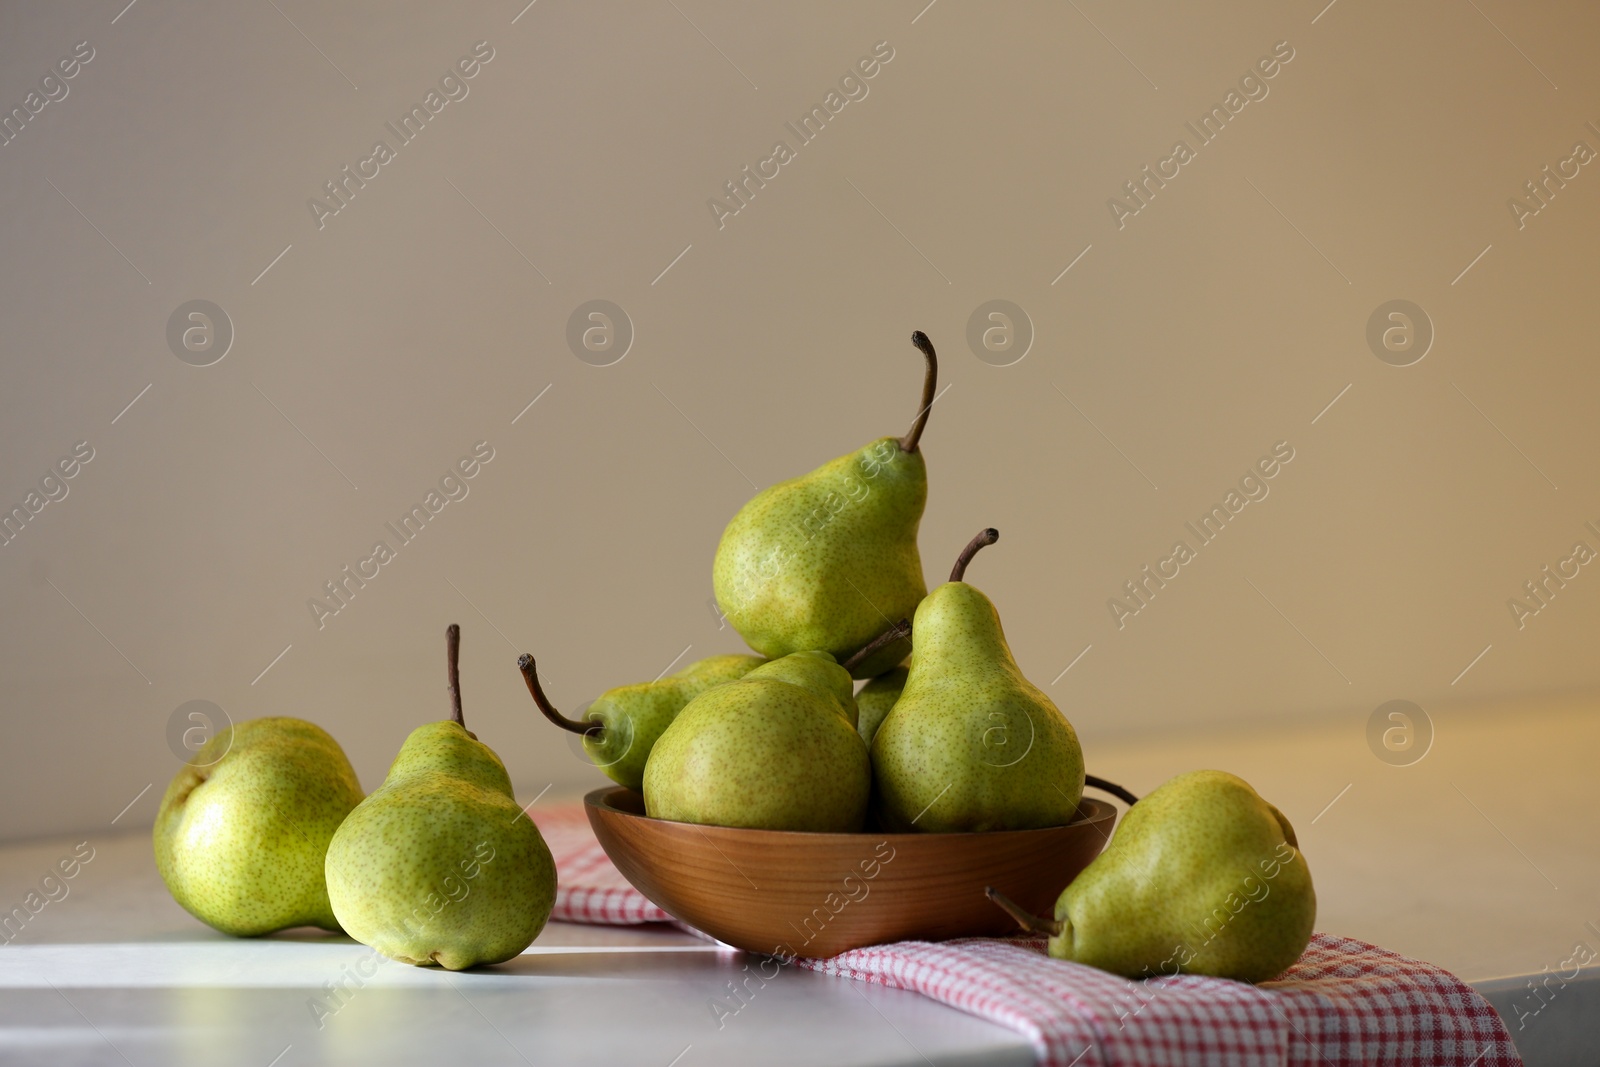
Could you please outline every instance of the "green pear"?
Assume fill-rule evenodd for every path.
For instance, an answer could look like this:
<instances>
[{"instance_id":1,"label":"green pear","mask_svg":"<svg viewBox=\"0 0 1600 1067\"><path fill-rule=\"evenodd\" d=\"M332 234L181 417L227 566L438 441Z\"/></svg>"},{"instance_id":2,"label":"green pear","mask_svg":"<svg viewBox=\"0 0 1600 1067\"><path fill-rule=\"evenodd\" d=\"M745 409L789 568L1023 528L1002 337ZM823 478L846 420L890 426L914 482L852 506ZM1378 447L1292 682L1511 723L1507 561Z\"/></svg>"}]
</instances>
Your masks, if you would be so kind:
<instances>
[{"instance_id":1,"label":"green pear","mask_svg":"<svg viewBox=\"0 0 1600 1067\"><path fill-rule=\"evenodd\" d=\"M1086 867L1059 896L1052 921L1028 917L1006 901L1003 905L1032 929L1049 934L1048 954L1132 978L1185 973L1259 982L1273 979L1300 958L1311 938L1317 905L1310 874L1289 821L1242 779L1223 771L1201 770L1175 777L1128 809L1106 850Z\"/></svg>"},{"instance_id":2,"label":"green pear","mask_svg":"<svg viewBox=\"0 0 1600 1067\"><path fill-rule=\"evenodd\" d=\"M903 692L875 733L871 746L879 824L892 831L956 832L1031 829L1065 824L1074 819L1086 779L1082 751L1072 726L1047 696L1023 676L1007 645L997 611L985 594L963 580L967 563L980 548L998 539L998 532L988 528L964 549L947 583L933 590L917 609L913 622L914 645Z\"/></svg>"},{"instance_id":3,"label":"green pear","mask_svg":"<svg viewBox=\"0 0 1600 1067\"><path fill-rule=\"evenodd\" d=\"M702 659L671 675L652 682L615 687L603 693L587 708L581 721L568 718L554 708L540 687L533 657L526 654L517 661L536 704L551 722L567 731L582 734L582 744L591 761L618 784L637 791L641 789L646 761L656 740L686 703L710 688L738 679L765 662L761 657L746 655L717 655Z\"/></svg>"},{"instance_id":4,"label":"green pear","mask_svg":"<svg viewBox=\"0 0 1600 1067\"><path fill-rule=\"evenodd\" d=\"M799 477L766 488L745 504L726 527L716 552L713 571L714 594L727 619L753 649L773 659L808 650L826 650L840 662L882 630L885 620L910 615L927 592L916 539L927 496L926 467L918 445L935 395L937 360L927 336L919 331L911 338L927 359L921 410L905 438L884 437ZM909 647L904 640L883 648L855 668L853 677L870 678L904 659Z\"/></svg>"},{"instance_id":5,"label":"green pear","mask_svg":"<svg viewBox=\"0 0 1600 1067\"><path fill-rule=\"evenodd\" d=\"M253 936L303 925L339 930L323 875L324 857L337 828L364 797L346 754L332 737L312 723L286 716L254 719L222 729L194 754L169 784L158 811L152 838L158 871L175 900L197 918L223 932L238 936Z\"/></svg>"},{"instance_id":6,"label":"green pear","mask_svg":"<svg viewBox=\"0 0 1600 1067\"><path fill-rule=\"evenodd\" d=\"M800 686L824 696L854 728L858 723L858 710L850 672L838 663L830 653L819 651L806 651L792 654L766 663L748 672L744 677L770 678Z\"/></svg>"},{"instance_id":7,"label":"green pear","mask_svg":"<svg viewBox=\"0 0 1600 1067\"><path fill-rule=\"evenodd\" d=\"M870 746L878 729L902 694L909 672L905 666L898 666L869 681L855 696L859 711L857 728L864 741Z\"/></svg>"},{"instance_id":8,"label":"green pear","mask_svg":"<svg viewBox=\"0 0 1600 1067\"><path fill-rule=\"evenodd\" d=\"M453 970L502 962L520 954L544 928L556 894L556 868L541 834L517 803L506 770L498 756L465 728L461 710L458 667L459 627L452 625L446 630L452 719L418 726L406 739L382 786L350 813L328 847L326 866L328 894L339 922L352 937L398 961Z\"/></svg>"},{"instance_id":9,"label":"green pear","mask_svg":"<svg viewBox=\"0 0 1600 1067\"><path fill-rule=\"evenodd\" d=\"M656 742L646 765L643 790L646 811L651 817L698 824L790 831L857 832L864 824L871 785L871 768L866 746L839 705L837 684L819 673L809 657L781 679L783 659L757 669L741 679L707 691L686 706Z\"/></svg>"}]
</instances>

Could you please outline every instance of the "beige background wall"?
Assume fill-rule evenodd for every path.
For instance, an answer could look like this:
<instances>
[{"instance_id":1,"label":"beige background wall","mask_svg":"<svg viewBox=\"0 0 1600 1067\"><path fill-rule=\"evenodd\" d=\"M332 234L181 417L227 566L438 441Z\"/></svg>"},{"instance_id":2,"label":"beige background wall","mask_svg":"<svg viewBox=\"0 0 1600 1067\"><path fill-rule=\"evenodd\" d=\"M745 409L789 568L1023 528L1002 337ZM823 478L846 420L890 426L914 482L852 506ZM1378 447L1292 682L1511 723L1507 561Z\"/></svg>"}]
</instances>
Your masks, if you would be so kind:
<instances>
[{"instance_id":1,"label":"beige background wall","mask_svg":"<svg viewBox=\"0 0 1600 1067\"><path fill-rule=\"evenodd\" d=\"M506 758L523 798L599 779L529 706L513 660L533 650L563 706L740 642L709 609L711 556L721 527L753 490L907 426L920 380L910 329L932 335L947 384L925 439L933 485L921 543L933 580L981 525L1004 531L970 574L998 602L1019 661L1074 720L1088 748L1117 734L1338 715L1360 737L1375 706L1395 698L1430 706L1596 684L1600 581L1587 567L1520 631L1506 601L1600 525L1593 320L1600 175L1587 165L1520 229L1506 202L1581 140L1600 151L1599 12L1587 4L1308 3L975 5L954 0L750 7L699 0L619 4L314 5L295 0L217 6L113 2L0 7L0 108L16 108L81 40L94 55L0 152L1 504L16 504L83 440L94 456L0 553L4 744L0 836L87 830L147 823L177 762L166 736L175 708L205 699L235 718L299 714L332 730L371 789L407 730L444 712L442 629L462 622L467 722ZM1295 459L1121 631L1106 604L1281 440ZM306 602L370 547L479 440L494 459L321 630ZM706 201L779 139L881 40L894 56L742 211L719 227ZM1294 58L1120 230L1108 204L1281 42ZM319 230L308 205L482 40L494 58ZM593 367L568 350L567 317L591 298L623 307L637 337L620 363ZM1420 304L1437 333L1425 359L1396 368L1368 349L1367 318L1393 298ZM1020 363L991 366L966 345L968 317L991 298L1021 306L1037 337ZM236 335L221 362L194 367L168 349L168 316L194 298L223 307Z\"/></svg>"}]
</instances>

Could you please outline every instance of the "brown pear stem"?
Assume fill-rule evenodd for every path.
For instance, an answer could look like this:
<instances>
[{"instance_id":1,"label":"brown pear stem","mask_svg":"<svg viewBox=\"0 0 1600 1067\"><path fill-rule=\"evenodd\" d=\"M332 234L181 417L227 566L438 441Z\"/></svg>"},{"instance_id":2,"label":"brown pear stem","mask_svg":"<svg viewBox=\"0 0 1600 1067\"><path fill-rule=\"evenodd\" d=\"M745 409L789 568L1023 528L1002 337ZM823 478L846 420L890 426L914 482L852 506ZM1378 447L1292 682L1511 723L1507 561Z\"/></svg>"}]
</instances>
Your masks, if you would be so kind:
<instances>
[{"instance_id":1,"label":"brown pear stem","mask_svg":"<svg viewBox=\"0 0 1600 1067\"><path fill-rule=\"evenodd\" d=\"M847 659L842 665L848 671L853 671L857 665L871 655L893 642L911 635L912 630L910 621L903 618L891 628L878 636Z\"/></svg>"},{"instance_id":2,"label":"brown pear stem","mask_svg":"<svg viewBox=\"0 0 1600 1067\"><path fill-rule=\"evenodd\" d=\"M926 334L919 330L912 333L912 342L925 356L926 367L921 406L912 427L899 443L901 450L907 453L915 453L929 416L931 406L936 397L937 375L937 357L934 347Z\"/></svg>"},{"instance_id":3,"label":"brown pear stem","mask_svg":"<svg viewBox=\"0 0 1600 1067\"><path fill-rule=\"evenodd\" d=\"M1138 797L1124 787L1092 775L1085 775L1085 785L1111 794L1127 803L1130 807L1138 802Z\"/></svg>"},{"instance_id":4,"label":"brown pear stem","mask_svg":"<svg viewBox=\"0 0 1600 1067\"><path fill-rule=\"evenodd\" d=\"M529 654L525 653L518 658L518 667L523 675L530 693L535 703L548 720L555 725L570 732L586 735L599 734L603 729L603 724L596 722L584 722L568 718L554 708L544 692L538 678L534 658Z\"/></svg>"},{"instance_id":5,"label":"brown pear stem","mask_svg":"<svg viewBox=\"0 0 1600 1067\"><path fill-rule=\"evenodd\" d=\"M453 623L447 627L447 657L448 689L451 701L451 720L464 728L464 722L459 682L460 626Z\"/></svg>"},{"instance_id":6,"label":"brown pear stem","mask_svg":"<svg viewBox=\"0 0 1600 1067\"><path fill-rule=\"evenodd\" d=\"M999 537L998 531L993 528L986 528L973 538L959 555L950 575L949 582L963 582L966 568L972 559L981 548L996 543Z\"/></svg>"},{"instance_id":7,"label":"brown pear stem","mask_svg":"<svg viewBox=\"0 0 1600 1067\"><path fill-rule=\"evenodd\" d=\"M1028 912L1015 902L992 887L985 887L985 893L988 898L1017 921L1022 928L1030 932L1047 934L1051 936L1059 935L1064 928L1062 922L1037 916Z\"/></svg>"}]
</instances>

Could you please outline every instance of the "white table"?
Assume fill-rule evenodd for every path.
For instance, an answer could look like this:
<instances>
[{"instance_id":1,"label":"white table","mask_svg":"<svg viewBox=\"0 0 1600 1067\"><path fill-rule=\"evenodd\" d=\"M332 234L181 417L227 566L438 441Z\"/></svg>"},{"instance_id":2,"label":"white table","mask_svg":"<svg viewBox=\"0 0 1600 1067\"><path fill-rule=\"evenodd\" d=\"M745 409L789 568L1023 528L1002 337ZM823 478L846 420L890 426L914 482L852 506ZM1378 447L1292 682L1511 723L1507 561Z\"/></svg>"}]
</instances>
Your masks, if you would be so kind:
<instances>
[{"instance_id":1,"label":"white table","mask_svg":"<svg viewBox=\"0 0 1600 1067\"><path fill-rule=\"evenodd\" d=\"M156 874L145 833L96 840L94 857L70 883L67 897L46 905L11 944L0 946L0 1063L153 1067L227 1063L245 1067L380 1064L610 1064L689 1067L715 1063L828 1064L1030 1064L1031 1048L1012 1032L914 995L787 968L719 1025L712 1001L738 1006L726 983L744 979L747 956L669 929L607 928L552 922L525 955L492 971L455 974L385 962L361 989L347 978L353 968L372 971L371 951L346 938L308 932L238 941L203 927L174 904ZM0 849L0 900L17 903L75 842L55 841ZM353 989L340 1006L323 986L345 980ZM320 1019L312 1004L318 998L337 1011Z\"/></svg>"},{"instance_id":2,"label":"white table","mask_svg":"<svg viewBox=\"0 0 1600 1067\"><path fill-rule=\"evenodd\" d=\"M451 974L388 963L337 1006L325 989L370 957L367 949L344 938L306 933L238 941L210 931L184 913L164 892L142 833L93 837L94 859L0 951L0 1063L167 1065L228 1063L256 1067L320 1064L614 1064L695 1067L708 1064L1028 1064L1031 1048L1016 1034L912 994L787 969L719 1027L712 1002L734 1003L726 983L743 978L747 957L672 931L551 924L526 955L492 972ZM1444 964L1485 991L1507 1018L1529 1064L1589 1062L1600 1043L1600 965L1557 990L1519 1032L1515 1005L1531 1006L1527 977L1557 969L1580 940L1599 952L1600 866L1596 824L1600 819L1600 719L1590 702L1568 699L1472 713L1434 713L1435 750L1414 767L1385 766L1365 747L1364 717L1311 720L1302 731L1252 730L1193 738L1086 741L1094 771L1143 792L1178 770L1217 765L1243 774L1294 821L1319 889L1319 926ZM16 906L77 840L58 840L0 848L0 909ZM314 998L339 1010L318 1022Z\"/></svg>"}]
</instances>

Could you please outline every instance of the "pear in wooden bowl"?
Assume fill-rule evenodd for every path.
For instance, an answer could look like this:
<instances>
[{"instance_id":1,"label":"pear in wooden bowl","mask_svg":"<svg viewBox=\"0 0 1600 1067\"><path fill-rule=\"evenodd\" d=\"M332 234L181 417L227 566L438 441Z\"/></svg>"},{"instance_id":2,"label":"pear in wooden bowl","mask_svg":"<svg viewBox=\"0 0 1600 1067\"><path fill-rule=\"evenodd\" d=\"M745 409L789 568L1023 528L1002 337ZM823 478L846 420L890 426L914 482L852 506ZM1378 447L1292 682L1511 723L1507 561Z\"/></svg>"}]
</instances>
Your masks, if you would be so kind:
<instances>
[{"instance_id":1,"label":"pear in wooden bowl","mask_svg":"<svg viewBox=\"0 0 1600 1067\"><path fill-rule=\"evenodd\" d=\"M641 795L617 786L589 792L584 803L595 834L612 862L641 893L677 919L739 949L776 956L829 958L856 947L910 939L927 940L1015 934L1017 923L986 898L985 887L992 886L1032 912L1051 915L1057 895L1109 842L1117 810L1107 802L1084 797L1073 823L1045 829L978 833L905 834L785 832L696 825L646 817Z\"/></svg>"}]
</instances>

